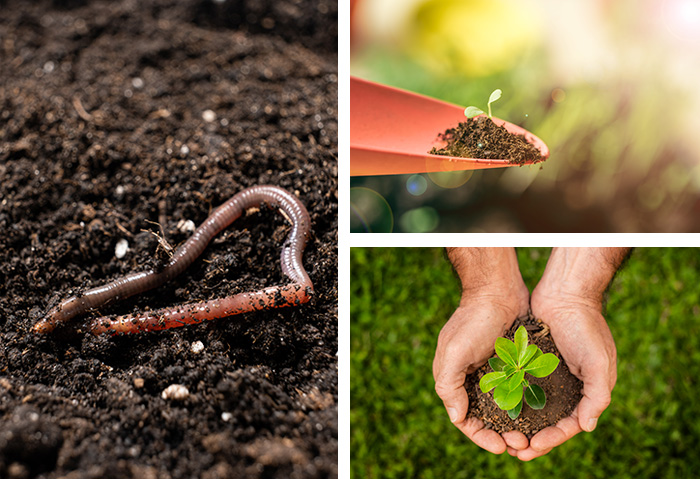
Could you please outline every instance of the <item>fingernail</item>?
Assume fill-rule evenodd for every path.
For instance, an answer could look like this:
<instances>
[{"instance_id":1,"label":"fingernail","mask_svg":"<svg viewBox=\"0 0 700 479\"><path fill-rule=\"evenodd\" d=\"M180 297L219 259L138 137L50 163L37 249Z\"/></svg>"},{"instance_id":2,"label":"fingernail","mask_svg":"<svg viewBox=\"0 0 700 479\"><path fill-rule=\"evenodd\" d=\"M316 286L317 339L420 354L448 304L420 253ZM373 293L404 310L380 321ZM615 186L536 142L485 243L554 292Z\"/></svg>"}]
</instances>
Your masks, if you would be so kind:
<instances>
[{"instance_id":1,"label":"fingernail","mask_svg":"<svg viewBox=\"0 0 700 479\"><path fill-rule=\"evenodd\" d=\"M451 421L453 423L459 420L458 412L455 408L449 407L447 407L447 411Z\"/></svg>"},{"instance_id":2,"label":"fingernail","mask_svg":"<svg viewBox=\"0 0 700 479\"><path fill-rule=\"evenodd\" d=\"M592 432L595 429L597 424L598 418L592 418L588 420L587 426L587 430L588 432Z\"/></svg>"}]
</instances>

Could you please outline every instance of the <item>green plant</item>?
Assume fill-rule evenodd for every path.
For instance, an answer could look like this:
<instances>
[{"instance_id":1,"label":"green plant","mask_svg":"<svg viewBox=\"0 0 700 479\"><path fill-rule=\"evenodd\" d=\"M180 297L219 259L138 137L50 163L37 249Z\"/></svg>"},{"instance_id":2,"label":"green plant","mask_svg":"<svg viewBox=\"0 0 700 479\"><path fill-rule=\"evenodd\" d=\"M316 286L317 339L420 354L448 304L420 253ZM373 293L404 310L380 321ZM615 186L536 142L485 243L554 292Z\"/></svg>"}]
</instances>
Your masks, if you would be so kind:
<instances>
[{"instance_id":1,"label":"green plant","mask_svg":"<svg viewBox=\"0 0 700 479\"><path fill-rule=\"evenodd\" d=\"M491 108L491 104L500 98L502 93L501 89L495 89L491 94L487 105L488 109L488 117L490 118L492 117ZM468 106L465 110L464 113L467 118L472 118L478 115L484 114L484 111L476 107L472 106Z\"/></svg>"},{"instance_id":2,"label":"green plant","mask_svg":"<svg viewBox=\"0 0 700 479\"><path fill-rule=\"evenodd\" d=\"M532 409L541 409L545 406L546 398L544 391L540 386L531 383L524 378L526 373L538 378L546 377L556 369L560 361L558 357L551 353L543 354L539 347L534 344L528 345L528 336L525 327L520 326L514 335L515 343L501 336L495 340L495 350L498 357L494 357L488 360L489 364L494 371L483 376L479 383L480 388L483 393L487 393L495 388L493 395L494 400L500 409L507 410L509 415L513 419L517 418L523 407L523 398Z\"/></svg>"}]
</instances>

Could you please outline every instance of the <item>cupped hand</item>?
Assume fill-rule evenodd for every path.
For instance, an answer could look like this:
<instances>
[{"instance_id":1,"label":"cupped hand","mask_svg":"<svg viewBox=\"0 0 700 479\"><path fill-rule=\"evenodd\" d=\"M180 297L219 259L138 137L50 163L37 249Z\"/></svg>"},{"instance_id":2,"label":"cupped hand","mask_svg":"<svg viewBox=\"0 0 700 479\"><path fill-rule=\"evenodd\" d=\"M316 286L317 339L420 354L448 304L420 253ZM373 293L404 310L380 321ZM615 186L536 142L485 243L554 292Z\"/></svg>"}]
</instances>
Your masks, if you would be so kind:
<instances>
[{"instance_id":1,"label":"cupped hand","mask_svg":"<svg viewBox=\"0 0 700 479\"><path fill-rule=\"evenodd\" d=\"M616 362L616 349L611 332L601 313L602 306L599 301L570 294L548 292L538 286L533 293L531 301L532 313L548 325L554 342L572 373L583 382L583 397L571 415L559 421L556 425L545 428L532 437L529 448L518 450L516 454L519 459L527 461L543 455L582 431L590 432L595 429L598 419L611 401L611 393L617 379Z\"/></svg>"},{"instance_id":2,"label":"cupped hand","mask_svg":"<svg viewBox=\"0 0 700 479\"><path fill-rule=\"evenodd\" d=\"M462 297L460 305L440 332L433 364L436 391L442 400L452 423L477 445L495 454L501 454L507 450L513 454L528 447L528 440L521 432L513 431L500 435L492 430L485 429L482 420L466 417L469 405L468 395L464 387L466 376L474 372L493 355L495 339L503 335L517 317L525 316L528 311L528 289L522 282L509 290L496 291L491 293L481 292Z\"/></svg>"}]
</instances>

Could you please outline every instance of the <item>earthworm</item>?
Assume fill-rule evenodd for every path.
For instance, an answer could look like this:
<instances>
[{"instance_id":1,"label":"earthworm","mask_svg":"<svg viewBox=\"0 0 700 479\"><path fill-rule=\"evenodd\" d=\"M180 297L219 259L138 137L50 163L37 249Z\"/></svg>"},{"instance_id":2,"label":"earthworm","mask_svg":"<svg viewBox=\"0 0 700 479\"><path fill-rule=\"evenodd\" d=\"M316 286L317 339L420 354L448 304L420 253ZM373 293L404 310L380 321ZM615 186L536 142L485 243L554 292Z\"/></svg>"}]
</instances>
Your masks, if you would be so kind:
<instances>
[{"instance_id":1,"label":"earthworm","mask_svg":"<svg viewBox=\"0 0 700 479\"><path fill-rule=\"evenodd\" d=\"M202 253L212 238L236 220L248 209L266 204L280 209L292 224L292 228L282 248L281 257L282 272L291 280L290 284L265 288L258 291L241 293L219 299L140 313L123 315L113 319L107 317L97 318L90 323L89 330L94 334L107 333L111 334L134 333L167 329L252 311L298 305L309 301L313 293L313 285L303 266L302 257L310 232L310 218L306 209L298 199L284 189L273 186L254 186L237 193L219 207L200 225L186 242L176 249L168 264L163 269L133 273L65 300L50 310L47 316L34 325L33 332L46 333L53 331L58 325L87 312L103 306L113 300L120 300L158 287L180 274Z\"/></svg>"}]
</instances>

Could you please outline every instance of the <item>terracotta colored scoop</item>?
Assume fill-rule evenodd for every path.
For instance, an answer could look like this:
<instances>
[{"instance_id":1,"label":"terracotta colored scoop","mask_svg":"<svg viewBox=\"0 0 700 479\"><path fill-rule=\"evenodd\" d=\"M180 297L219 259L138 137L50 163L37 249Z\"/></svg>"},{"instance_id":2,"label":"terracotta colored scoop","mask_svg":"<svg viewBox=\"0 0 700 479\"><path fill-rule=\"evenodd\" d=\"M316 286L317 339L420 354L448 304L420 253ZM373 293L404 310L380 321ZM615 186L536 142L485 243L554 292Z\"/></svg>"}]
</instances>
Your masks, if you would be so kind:
<instances>
[{"instance_id":1,"label":"terracotta colored scoop","mask_svg":"<svg viewBox=\"0 0 700 479\"><path fill-rule=\"evenodd\" d=\"M492 160L451 157L427 154L433 146L441 147L445 144L438 139L438 134L465 121L464 108L410 92L351 77L351 128L350 132L351 162L351 176L402 174L481 169L514 166L506 159ZM502 125L510 132L524 135L528 141L539 149L546 159L549 155L549 150L542 140L520 127L493 117L494 122Z\"/></svg>"}]
</instances>

